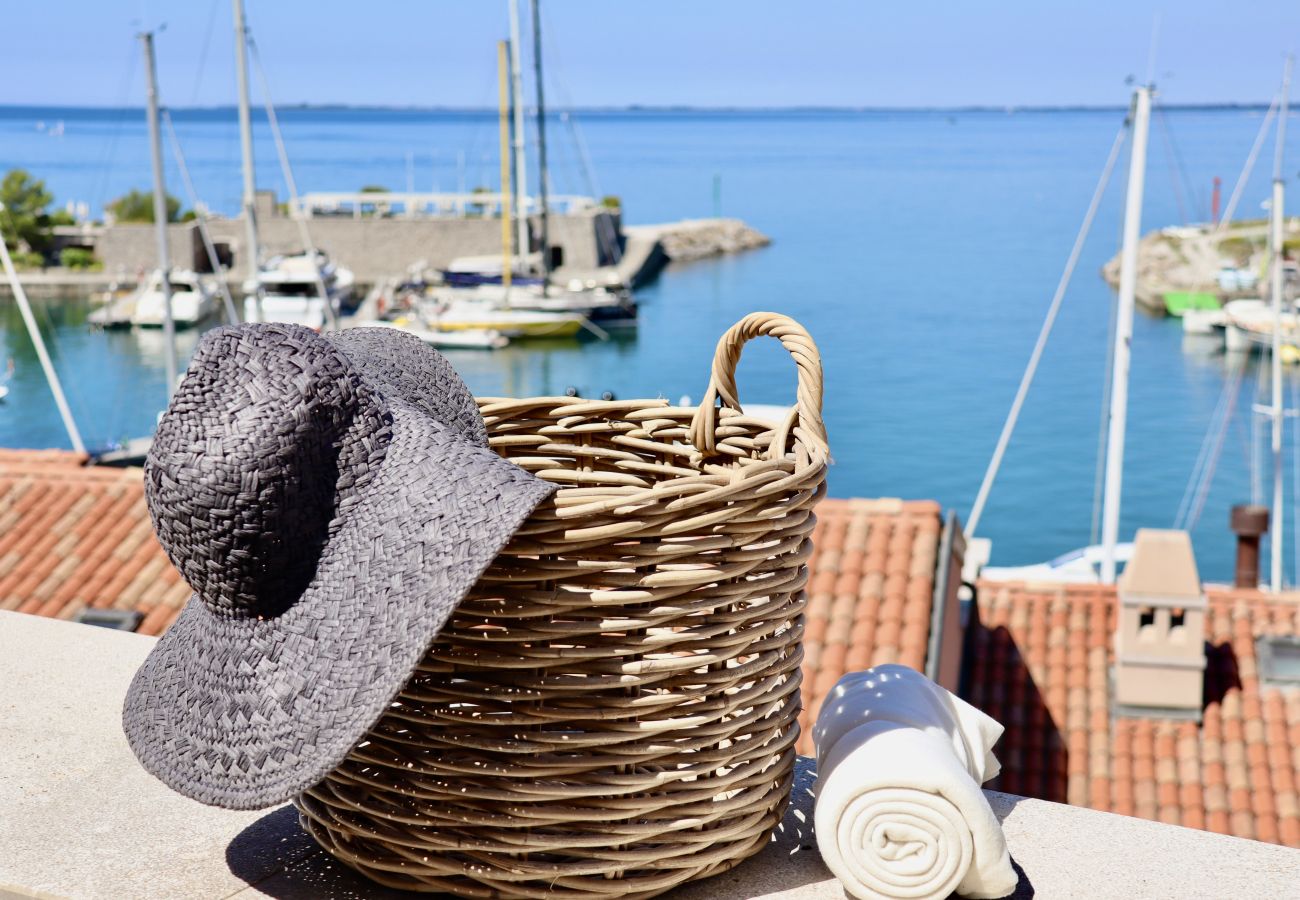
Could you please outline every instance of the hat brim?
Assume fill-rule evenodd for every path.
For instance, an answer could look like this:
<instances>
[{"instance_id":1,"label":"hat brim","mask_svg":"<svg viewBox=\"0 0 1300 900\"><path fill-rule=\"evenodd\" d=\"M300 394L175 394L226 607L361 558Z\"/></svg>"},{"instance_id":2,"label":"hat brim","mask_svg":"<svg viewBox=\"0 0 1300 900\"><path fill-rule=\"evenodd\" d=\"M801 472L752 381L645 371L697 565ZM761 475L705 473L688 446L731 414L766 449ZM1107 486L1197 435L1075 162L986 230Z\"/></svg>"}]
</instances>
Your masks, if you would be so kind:
<instances>
[{"instance_id":1,"label":"hat brim","mask_svg":"<svg viewBox=\"0 0 1300 900\"><path fill-rule=\"evenodd\" d=\"M135 675L124 705L124 726L130 745L144 767L174 790L205 803L233 809L257 809L280 803L315 784L340 763L386 711L455 608L524 521L556 489L394 397L392 441L367 493L349 510L323 551L316 574L305 592L284 614L265 620L215 615L194 596Z\"/></svg>"}]
</instances>

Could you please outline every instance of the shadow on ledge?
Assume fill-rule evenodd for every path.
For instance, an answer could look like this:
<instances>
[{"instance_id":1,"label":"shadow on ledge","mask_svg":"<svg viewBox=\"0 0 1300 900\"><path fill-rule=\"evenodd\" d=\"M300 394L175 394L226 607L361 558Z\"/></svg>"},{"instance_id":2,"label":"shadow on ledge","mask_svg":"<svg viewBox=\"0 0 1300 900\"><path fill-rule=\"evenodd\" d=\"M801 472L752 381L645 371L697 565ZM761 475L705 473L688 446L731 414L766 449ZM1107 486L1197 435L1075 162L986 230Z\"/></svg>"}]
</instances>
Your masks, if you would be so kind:
<instances>
[{"instance_id":1,"label":"shadow on ledge","mask_svg":"<svg viewBox=\"0 0 1300 900\"><path fill-rule=\"evenodd\" d=\"M285 900L384 900L435 896L381 887L335 860L299 827L297 810L288 805L267 814L240 833L227 847L226 862L232 873L267 896ZM768 844L759 854L728 871L675 888L663 896L672 900L750 900L757 895L791 891L832 878L820 858L813 832L812 809L815 768L810 760L799 758L796 765L791 804Z\"/></svg>"},{"instance_id":2,"label":"shadow on ledge","mask_svg":"<svg viewBox=\"0 0 1300 900\"><path fill-rule=\"evenodd\" d=\"M291 806L285 806L266 815L237 835L227 847L226 862L231 872L266 895L281 900L359 900L424 897L431 896L386 888L372 882L340 863L317 845L299 826L297 810Z\"/></svg>"}]
</instances>

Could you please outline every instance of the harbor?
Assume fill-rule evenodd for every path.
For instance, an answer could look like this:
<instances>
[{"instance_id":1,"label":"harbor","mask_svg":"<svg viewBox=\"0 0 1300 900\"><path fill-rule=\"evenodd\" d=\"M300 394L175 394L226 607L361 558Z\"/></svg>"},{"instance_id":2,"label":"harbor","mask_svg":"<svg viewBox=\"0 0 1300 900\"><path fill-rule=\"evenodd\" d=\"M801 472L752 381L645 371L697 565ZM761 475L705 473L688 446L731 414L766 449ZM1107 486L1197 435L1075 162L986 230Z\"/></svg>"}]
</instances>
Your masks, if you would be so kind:
<instances>
[{"instance_id":1,"label":"harbor","mask_svg":"<svg viewBox=\"0 0 1300 900\"><path fill-rule=\"evenodd\" d=\"M761 159L798 157L845 189L828 194L814 210L800 204L805 185L797 177L774 183L767 162L730 162L723 170L722 214L756 226L773 241L766 249L668 265L636 294L641 309L636 333L524 341L492 352L448 350L475 391L486 396L577 393L700 398L704 385L691 360L711 352L715 336L751 308L788 309L818 333L829 373L844 387L826 395L828 426L841 447L828 477L837 496L941 496L956 509L969 510L1006 411L1004 403L971 403L973 395L1010 399L1103 156L1122 112L960 114L954 126L943 113L871 114L592 113L583 117L592 153L632 221L661 222L712 217L712 176L684 180L683 171L713 171L717 144L746 140ZM1112 254L1122 210L1113 191L1101 207L1043 366L979 529L994 541L996 565L1031 564L1092 542L1095 463L1112 292L1098 273ZM1130 463L1140 486L1127 502L1124 523L1174 521L1225 383L1239 370L1232 358L1199 342L1185 345L1180 319L1139 315L1134 323L1134 378L1143 411L1130 418ZM89 444L106 447L149 432L165 400L164 371L159 330L94 331L85 320L94 307L89 290L75 297L32 303ZM308 184L359 184L373 165L367 144L340 151L359 126L384 128L403 144L417 127L445 142L477 132L495 134L495 112L475 116L289 109L282 118L288 144L310 159L342 154L343 161L304 169ZM16 306L3 301L4 353L17 363L10 394L0 411L0 444L67 445ZM1192 537L1207 575L1228 578L1233 561L1221 533L1227 508L1252 494L1249 402L1235 408L1221 464ZM1169 111L1191 172L1210 176L1239 168L1260 124L1259 111ZM195 184L213 197L239 175L238 132L231 109L222 114L173 112L180 135L194 134L195 154L227 162ZM36 120L57 118L47 110L0 114L4 133L34 172L53 141L72 154L78 140L104 141L104 114L72 118L58 140L35 131ZM1006 203L979 206L980 184L960 175L955 148L920 170L900 150L877 170L862 169L855 155L863 145L894 147L948 140L965 134L963 149L1005 194ZM145 166L122 166L110 197L149 179L142 109L123 112L119 156L138 146ZM1168 179L1152 176L1143 219L1153 225L1180 220ZM957 290L935 290L918 278L937 264L916 236L933 230ZM745 400L780 405L791 395L776 365L773 374L759 373ZM864 234L854 223L867 196L892 224ZM398 151L371 178L400 184L406 155ZM100 177L96 163L68 182L71 196ZM1074 148L1050 171L1032 163L1064 145ZM178 331L180 359L187 359L200 331ZM1252 195L1268 191L1267 165L1251 176ZM853 281L866 247L873 262L861 286ZM979 372L979 385L955 390L959 372ZM258 161L274 172L274 149L268 140ZM1260 357L1246 361L1243 376L1254 385ZM1150 166L1158 174L1166 164L1157 144ZM767 348L756 346L741 365L763 358ZM995 248L1009 248L1021 262L1013 266Z\"/></svg>"},{"instance_id":2,"label":"harbor","mask_svg":"<svg viewBox=\"0 0 1300 900\"><path fill-rule=\"evenodd\" d=\"M798 900L1279 895L1300 873L1300 140L1292 48L1300 12L1275 1L1235 14L1236 33L1211 9L969 9L870 17L852 4L673 9L545 0L323 8L297 0L164 1L128 14L101 3L60 19L16 7L0 90L0 638L20 754L0 774L0 892L53 898L490 896L513 900Z\"/></svg>"}]
</instances>

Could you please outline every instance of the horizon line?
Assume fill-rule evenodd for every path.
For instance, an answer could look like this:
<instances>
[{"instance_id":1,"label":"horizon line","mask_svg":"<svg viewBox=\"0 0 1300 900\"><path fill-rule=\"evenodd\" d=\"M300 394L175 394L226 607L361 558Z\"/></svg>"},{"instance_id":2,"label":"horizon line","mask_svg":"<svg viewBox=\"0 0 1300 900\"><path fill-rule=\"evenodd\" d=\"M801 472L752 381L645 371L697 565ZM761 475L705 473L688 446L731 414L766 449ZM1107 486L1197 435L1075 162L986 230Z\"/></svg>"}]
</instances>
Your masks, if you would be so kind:
<instances>
[{"instance_id":1,"label":"horizon line","mask_svg":"<svg viewBox=\"0 0 1300 900\"><path fill-rule=\"evenodd\" d=\"M1104 112L1127 111L1130 104L978 104L947 106L885 106L830 104L798 104L763 106L728 105L646 104L633 103L621 105L598 105L549 108L546 117L568 113L619 113L634 112L657 113L781 113L804 112L867 113L925 113ZM297 102L277 105L279 110L329 110L477 114L499 114L493 106L419 105L318 102ZM54 110L143 112L145 105L0 103L0 110ZM1165 110L1267 110L1271 104L1263 101L1227 101L1223 102L1191 102L1159 104ZM238 107L235 103L204 105L163 105L177 113L235 111ZM253 109L253 113L265 116L265 110Z\"/></svg>"}]
</instances>

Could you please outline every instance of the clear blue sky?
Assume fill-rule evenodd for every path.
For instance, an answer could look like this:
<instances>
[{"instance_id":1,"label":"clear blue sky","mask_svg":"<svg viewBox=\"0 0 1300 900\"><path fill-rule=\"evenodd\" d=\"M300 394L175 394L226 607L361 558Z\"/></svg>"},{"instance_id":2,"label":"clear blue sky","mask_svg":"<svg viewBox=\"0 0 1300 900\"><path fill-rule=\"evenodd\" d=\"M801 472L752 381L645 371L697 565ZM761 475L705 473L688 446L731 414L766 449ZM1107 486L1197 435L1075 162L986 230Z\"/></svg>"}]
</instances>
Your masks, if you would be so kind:
<instances>
[{"instance_id":1,"label":"clear blue sky","mask_svg":"<svg viewBox=\"0 0 1300 900\"><path fill-rule=\"evenodd\" d=\"M1161 13L1156 76L1166 103L1265 101L1276 89L1284 53L1300 47L1300 2L1293 0L1146 2L1139 0L1018 0L881 3L868 0L543 0L548 61L556 105L629 105L766 106L799 105L897 106L1120 104L1125 100L1124 76L1145 75L1153 18ZM507 35L506 0L247 0L249 24L262 49L277 102L483 107L494 105L494 41ZM230 0L53 0L21 3L14 0L3 9L4 51L0 56L0 104L138 105L141 71L128 69L140 25L168 25L158 43L164 101L176 106L229 104L234 97Z\"/></svg>"}]
</instances>

